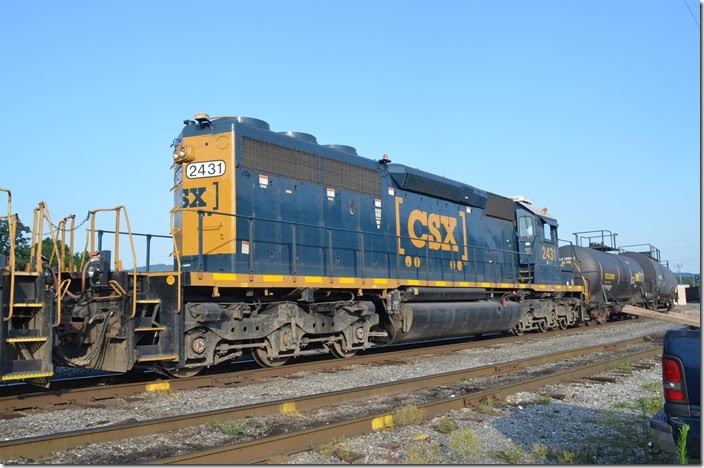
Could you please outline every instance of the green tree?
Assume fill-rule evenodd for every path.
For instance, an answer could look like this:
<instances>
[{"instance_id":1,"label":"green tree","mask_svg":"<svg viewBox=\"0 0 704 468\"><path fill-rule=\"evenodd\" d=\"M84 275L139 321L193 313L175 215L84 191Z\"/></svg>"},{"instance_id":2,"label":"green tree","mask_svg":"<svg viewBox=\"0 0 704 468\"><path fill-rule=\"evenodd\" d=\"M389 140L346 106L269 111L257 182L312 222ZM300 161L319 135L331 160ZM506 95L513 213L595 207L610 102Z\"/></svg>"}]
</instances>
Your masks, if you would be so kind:
<instances>
[{"instance_id":1,"label":"green tree","mask_svg":"<svg viewBox=\"0 0 704 468\"><path fill-rule=\"evenodd\" d=\"M16 264L18 268L23 268L29 260L30 250L30 229L19 220L16 228L15 249ZM9 256L10 250L10 244L9 227L7 219L2 219L0 222L0 255Z\"/></svg>"}]
</instances>

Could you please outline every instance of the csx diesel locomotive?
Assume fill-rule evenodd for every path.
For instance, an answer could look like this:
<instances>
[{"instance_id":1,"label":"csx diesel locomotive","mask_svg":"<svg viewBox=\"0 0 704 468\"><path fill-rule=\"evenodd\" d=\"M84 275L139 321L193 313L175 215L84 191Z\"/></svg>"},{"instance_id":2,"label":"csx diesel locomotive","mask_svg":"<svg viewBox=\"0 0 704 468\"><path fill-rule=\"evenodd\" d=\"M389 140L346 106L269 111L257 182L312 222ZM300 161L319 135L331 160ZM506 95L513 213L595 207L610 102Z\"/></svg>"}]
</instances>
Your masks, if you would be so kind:
<instances>
[{"instance_id":1,"label":"csx diesel locomotive","mask_svg":"<svg viewBox=\"0 0 704 468\"><path fill-rule=\"evenodd\" d=\"M272 132L262 120L238 117L211 118L202 113L188 121L173 143L174 205L171 216L174 262L173 272L146 272L122 267L117 233L113 250L103 249L100 235L96 246L96 216L114 216L115 230L129 239L131 262L136 266L133 235L124 206L90 211L85 252L80 262L73 262L75 216L62 219L54 229L45 203L35 209L31 254L27 267L19 271L13 247L2 260L2 326L0 330L0 375L3 380L47 381L56 364L124 372L136 366L150 366L172 375L186 376L249 352L263 366L279 366L292 357L327 352L342 359L372 346L408 341L506 331L520 332L568 327L591 320L602 321L628 303L655 307L672 303L672 285L661 278L671 273L648 255L606 253L576 245L558 246L557 221L522 198L514 200L390 161L386 156L377 161L360 157L351 146L318 144L314 136L296 132ZM8 207L9 245L14 245L18 220ZM51 258L41 257L44 233L48 228L53 245Z\"/></svg>"}]
</instances>

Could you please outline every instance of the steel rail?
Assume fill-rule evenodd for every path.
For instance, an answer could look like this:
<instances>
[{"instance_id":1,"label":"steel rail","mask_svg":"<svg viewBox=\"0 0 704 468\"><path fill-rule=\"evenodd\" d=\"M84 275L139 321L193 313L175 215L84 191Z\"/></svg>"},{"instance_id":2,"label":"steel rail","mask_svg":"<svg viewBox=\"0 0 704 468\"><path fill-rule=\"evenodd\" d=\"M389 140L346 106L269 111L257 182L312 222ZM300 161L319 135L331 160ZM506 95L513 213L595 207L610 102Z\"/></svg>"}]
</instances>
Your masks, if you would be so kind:
<instances>
[{"instance_id":1,"label":"steel rail","mask_svg":"<svg viewBox=\"0 0 704 468\"><path fill-rule=\"evenodd\" d=\"M336 438L354 436L393 427L393 415L389 413L382 413L351 420L273 436L247 442L234 444L180 456L161 459L152 462L160 464L248 464L267 461L276 456L286 455L307 449ZM424 412L424 420L452 411L475 405L485 399L502 398L521 391L528 391L552 384L562 383L596 374L621 365L626 362L632 362L653 357L661 352L660 347L633 353L613 359L550 374L490 389L476 391L446 399L438 400L418 405Z\"/></svg>"},{"instance_id":2,"label":"steel rail","mask_svg":"<svg viewBox=\"0 0 704 468\"><path fill-rule=\"evenodd\" d=\"M34 458L80 445L111 441L169 431L211 423L218 420L230 420L281 413L285 414L298 411L338 405L342 402L390 394L415 391L424 388L472 378L503 374L551 362L587 355L602 351L612 351L625 347L650 342L663 335L658 334L639 337L614 343L608 343L482 366L409 379L288 399L167 417L150 420L128 422L99 427L0 442L0 460L19 458Z\"/></svg>"},{"instance_id":3,"label":"steel rail","mask_svg":"<svg viewBox=\"0 0 704 468\"><path fill-rule=\"evenodd\" d=\"M498 337L486 336L470 341L464 341L447 344L437 343L429 343L417 348L388 349L382 352L360 355L344 359L329 359L288 365L281 367L252 369L202 375L186 378L147 380L127 383L109 384L116 379L112 375L102 382L108 385L73 388L62 387L29 393L0 397L0 413L28 409L62 406L81 401L94 401L128 396L153 391L186 390L211 387L220 387L246 383L266 378L288 375L299 372L312 372L355 365L360 365L390 360L404 359L413 357L440 354L510 342L521 343L539 337L559 334L568 335L582 333L585 329L580 327L567 330L552 330L545 333L520 336L508 336ZM600 326L600 328L620 326L625 322L614 322ZM376 351L384 348L370 348Z\"/></svg>"}]
</instances>

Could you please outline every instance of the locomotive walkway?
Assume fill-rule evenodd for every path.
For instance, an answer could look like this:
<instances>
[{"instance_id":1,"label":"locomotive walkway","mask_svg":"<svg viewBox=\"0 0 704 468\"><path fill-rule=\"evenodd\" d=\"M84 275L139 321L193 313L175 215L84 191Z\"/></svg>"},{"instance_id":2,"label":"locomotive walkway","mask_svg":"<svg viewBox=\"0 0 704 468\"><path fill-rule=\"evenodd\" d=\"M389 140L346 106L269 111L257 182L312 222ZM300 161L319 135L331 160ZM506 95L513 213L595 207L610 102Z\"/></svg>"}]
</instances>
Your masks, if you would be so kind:
<instances>
[{"instance_id":1,"label":"locomotive walkway","mask_svg":"<svg viewBox=\"0 0 704 468\"><path fill-rule=\"evenodd\" d=\"M409 392L467 379L516 373L522 375L520 371L543 364L577 357L592 356L598 352L619 350L627 347L651 343L662 335L658 334L588 347L422 377L314 395L307 397L276 401L143 421L139 421L45 436L0 442L0 461L21 457L33 459L75 446L128 438L210 423L216 420L230 420L253 416L292 412L339 405L345 402L375 396ZM341 435L350 435L384 428L394 424L391 414L381 414L286 434L278 435L195 454L158 461L165 463L246 463L266 460L272 456L310 447L311 444L320 443ZM591 375L605 369L657 355L661 351L658 345L616 358L547 374L536 378L524 379L514 383L472 392L447 399L427 403L422 406L430 416L475 403L484 398L504 396L520 391Z\"/></svg>"}]
</instances>

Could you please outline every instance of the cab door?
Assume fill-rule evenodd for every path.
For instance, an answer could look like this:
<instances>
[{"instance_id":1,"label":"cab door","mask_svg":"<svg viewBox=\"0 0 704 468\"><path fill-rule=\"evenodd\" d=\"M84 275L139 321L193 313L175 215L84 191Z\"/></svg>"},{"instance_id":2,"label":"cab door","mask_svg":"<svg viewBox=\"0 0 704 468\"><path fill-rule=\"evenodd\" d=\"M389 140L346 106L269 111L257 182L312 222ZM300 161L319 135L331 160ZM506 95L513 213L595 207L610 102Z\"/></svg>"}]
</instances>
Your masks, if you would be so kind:
<instances>
[{"instance_id":1,"label":"cab door","mask_svg":"<svg viewBox=\"0 0 704 468\"><path fill-rule=\"evenodd\" d=\"M527 211L522 209L517 210L517 211L519 263L522 265L531 265L535 263L534 249L536 233L537 233L535 216Z\"/></svg>"}]
</instances>

